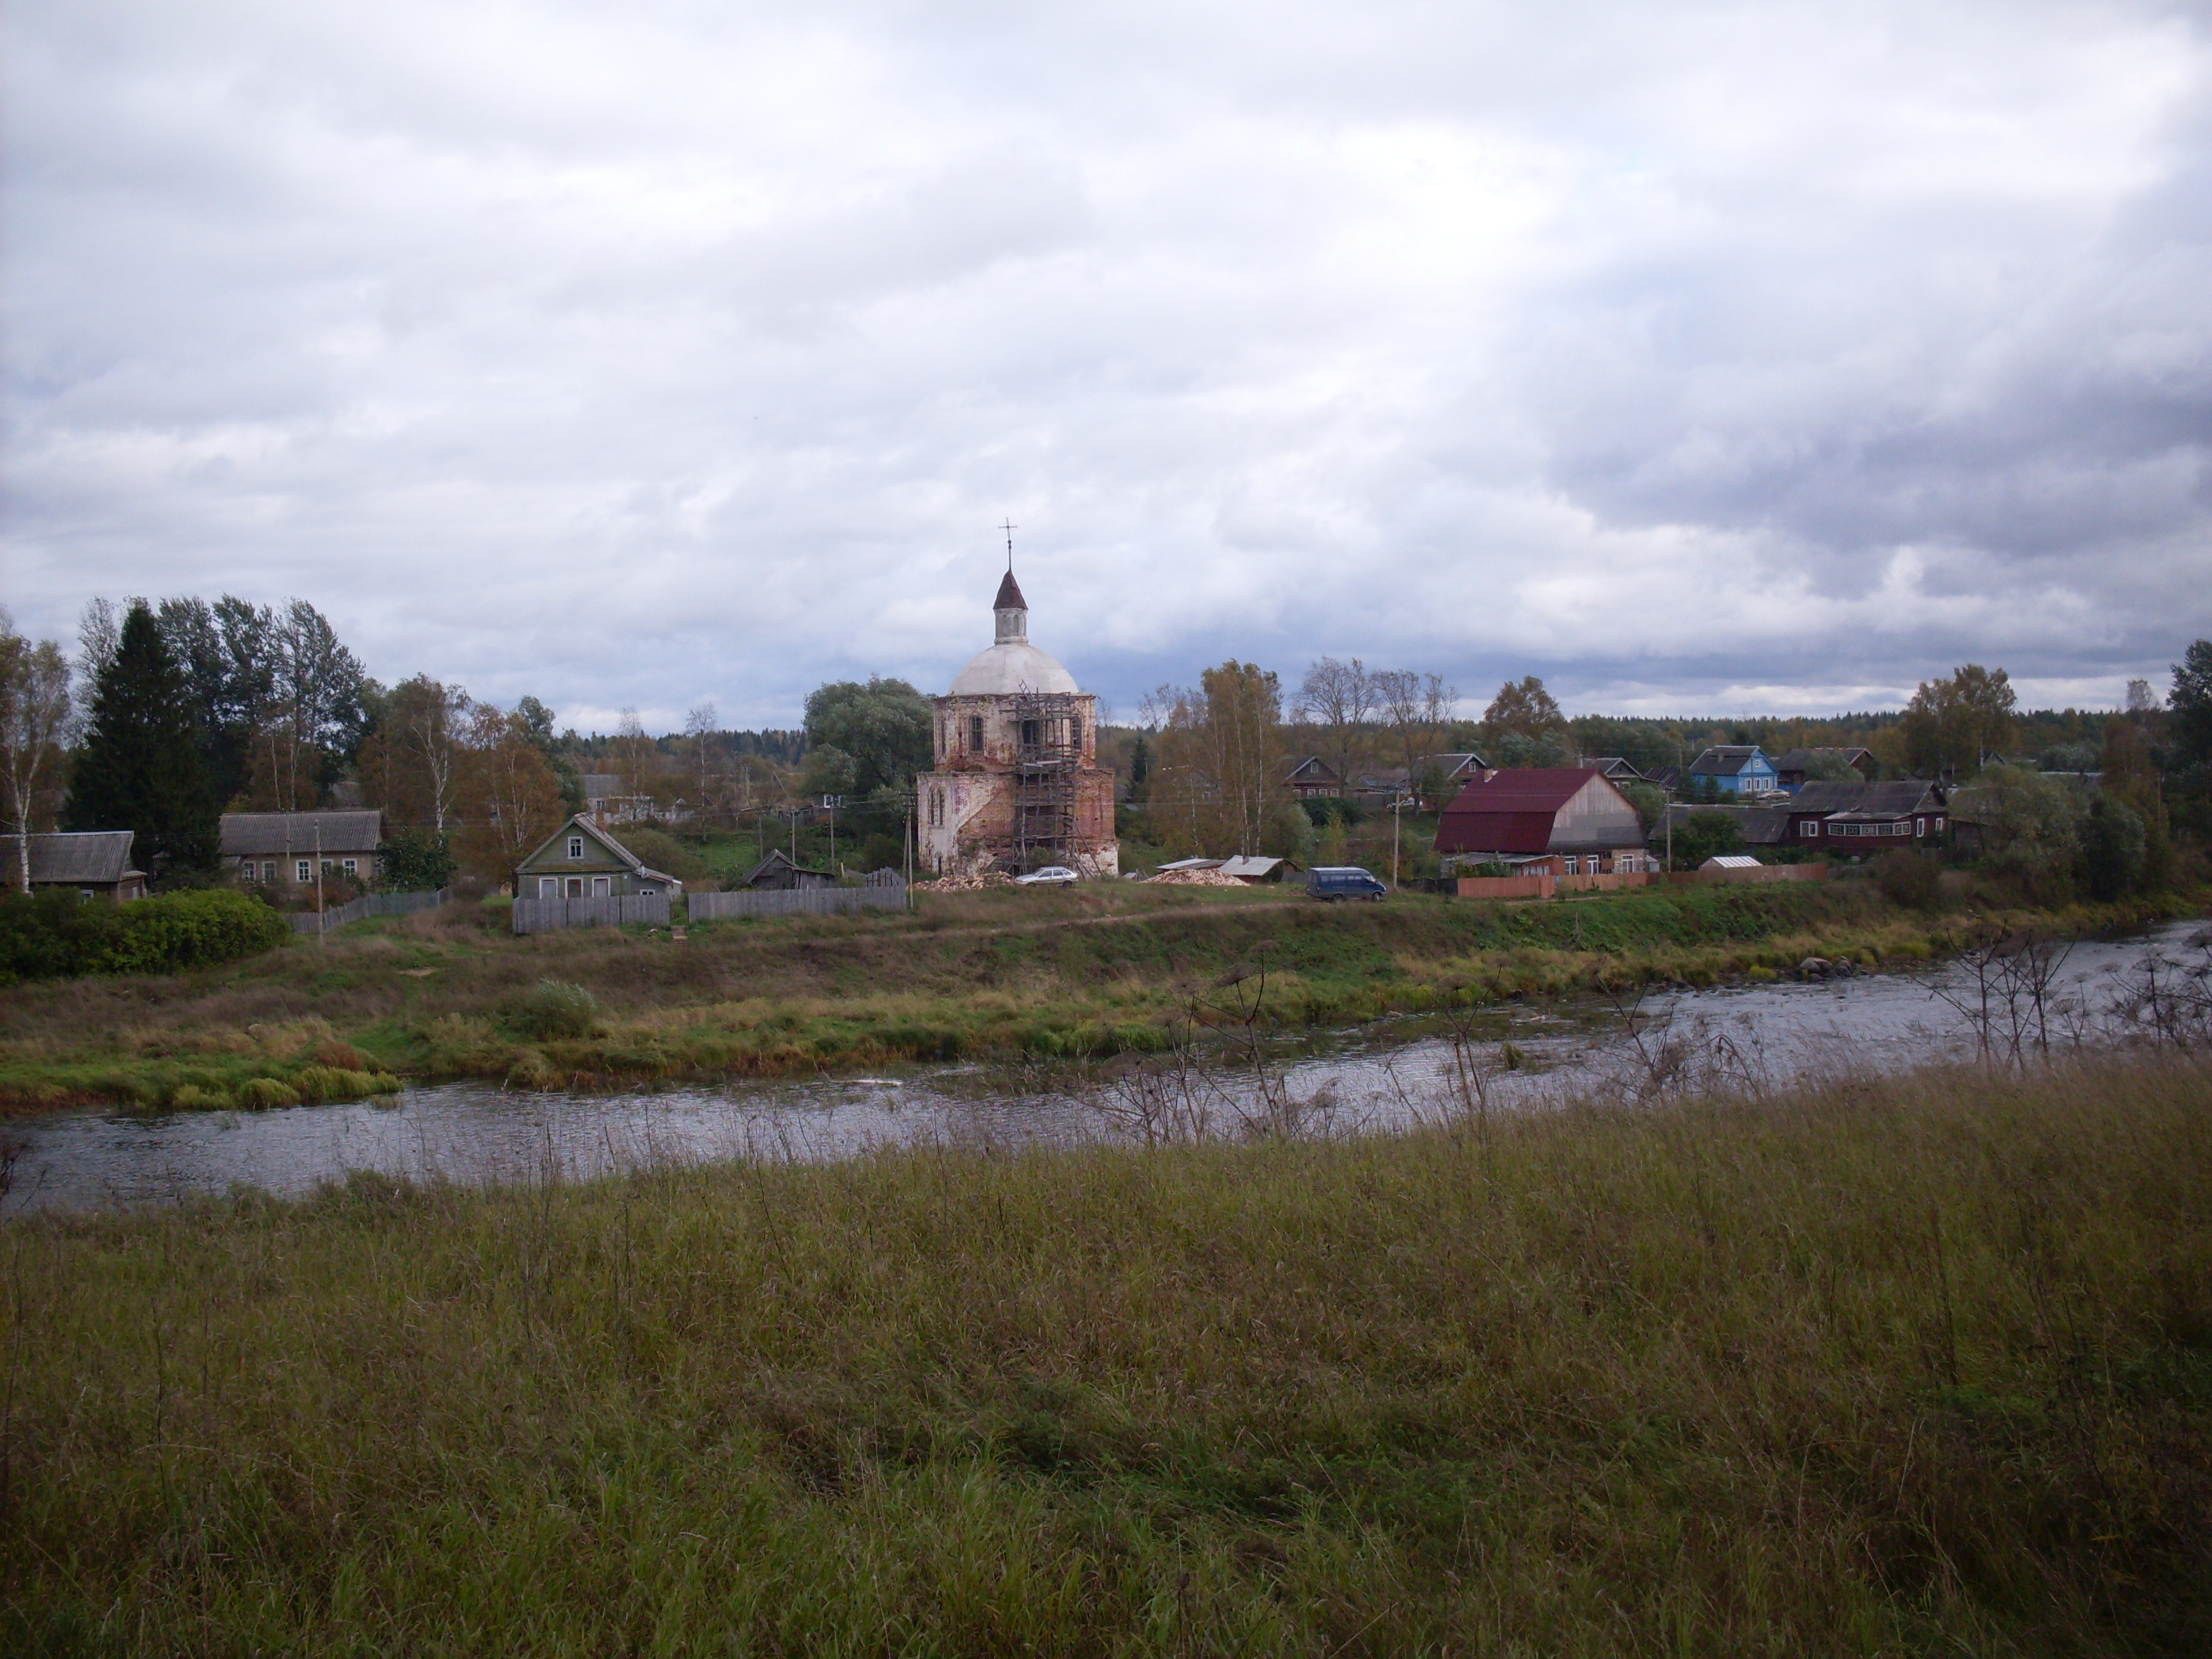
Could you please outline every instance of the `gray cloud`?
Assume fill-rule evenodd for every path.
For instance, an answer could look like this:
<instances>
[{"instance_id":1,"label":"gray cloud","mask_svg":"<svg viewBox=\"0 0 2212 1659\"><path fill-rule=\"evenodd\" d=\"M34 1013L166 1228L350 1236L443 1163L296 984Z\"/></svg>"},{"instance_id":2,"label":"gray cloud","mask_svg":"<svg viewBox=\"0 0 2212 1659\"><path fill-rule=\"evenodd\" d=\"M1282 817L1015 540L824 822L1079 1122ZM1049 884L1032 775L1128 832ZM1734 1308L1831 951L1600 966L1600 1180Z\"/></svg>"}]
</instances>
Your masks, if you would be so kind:
<instances>
[{"instance_id":1,"label":"gray cloud","mask_svg":"<svg viewBox=\"0 0 2212 1659\"><path fill-rule=\"evenodd\" d=\"M8 53L6 594L22 621L64 634L88 594L198 591L313 598L385 678L427 669L503 699L533 691L587 726L633 702L666 723L705 696L734 720L783 723L822 678L882 670L939 685L983 639L999 518L1015 519L1037 635L1116 704L1229 653L1295 672L1323 651L1440 669L1477 698L1507 673L1543 672L1578 707L1869 707L1964 659L2002 661L2033 693L2107 701L2212 624L2212 52L2198 15L2142 6L1632 7L998 7L305 9L246 0L188 9L81 0L17 7Z\"/></svg>"}]
</instances>

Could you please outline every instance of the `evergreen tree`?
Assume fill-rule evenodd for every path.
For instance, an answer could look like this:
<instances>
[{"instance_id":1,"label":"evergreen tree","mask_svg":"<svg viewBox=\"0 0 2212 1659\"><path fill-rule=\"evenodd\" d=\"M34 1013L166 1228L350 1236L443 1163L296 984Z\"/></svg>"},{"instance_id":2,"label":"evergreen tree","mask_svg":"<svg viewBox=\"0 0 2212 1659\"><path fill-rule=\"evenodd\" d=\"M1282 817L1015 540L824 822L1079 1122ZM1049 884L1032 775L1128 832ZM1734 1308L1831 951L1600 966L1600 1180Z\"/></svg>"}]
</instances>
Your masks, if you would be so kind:
<instances>
[{"instance_id":1,"label":"evergreen tree","mask_svg":"<svg viewBox=\"0 0 2212 1659\"><path fill-rule=\"evenodd\" d=\"M134 858L155 876L216 865L219 811L207 777L184 676L169 653L151 611L143 603L132 605L122 627L114 656L100 671L94 684L89 729L75 760L65 827L76 830L127 829L135 831Z\"/></svg>"}]
</instances>

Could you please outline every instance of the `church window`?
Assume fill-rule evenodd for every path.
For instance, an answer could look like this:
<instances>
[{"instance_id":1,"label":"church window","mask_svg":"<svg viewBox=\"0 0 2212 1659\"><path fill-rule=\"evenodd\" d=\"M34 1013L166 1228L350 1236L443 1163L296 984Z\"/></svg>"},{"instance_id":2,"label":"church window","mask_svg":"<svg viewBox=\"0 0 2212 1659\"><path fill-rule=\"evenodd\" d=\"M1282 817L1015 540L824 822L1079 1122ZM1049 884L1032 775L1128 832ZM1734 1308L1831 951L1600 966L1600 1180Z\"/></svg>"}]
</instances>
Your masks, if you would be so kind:
<instances>
[{"instance_id":1,"label":"church window","mask_svg":"<svg viewBox=\"0 0 2212 1659\"><path fill-rule=\"evenodd\" d=\"M975 752L981 752L984 747L984 720L981 715L971 715L969 719L969 748Z\"/></svg>"}]
</instances>

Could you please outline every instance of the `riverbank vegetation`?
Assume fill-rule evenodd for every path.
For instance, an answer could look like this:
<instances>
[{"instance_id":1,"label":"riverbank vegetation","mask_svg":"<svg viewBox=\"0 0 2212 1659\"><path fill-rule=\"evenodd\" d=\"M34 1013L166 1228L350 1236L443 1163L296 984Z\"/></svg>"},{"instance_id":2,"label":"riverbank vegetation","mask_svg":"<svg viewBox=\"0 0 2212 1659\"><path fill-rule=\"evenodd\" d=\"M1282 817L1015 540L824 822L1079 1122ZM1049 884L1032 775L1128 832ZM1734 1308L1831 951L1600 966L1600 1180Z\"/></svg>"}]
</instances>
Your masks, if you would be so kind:
<instances>
[{"instance_id":1,"label":"riverbank vegetation","mask_svg":"<svg viewBox=\"0 0 2212 1659\"><path fill-rule=\"evenodd\" d=\"M0 1647L18 1653L902 1653L2182 1654L2212 1649L2212 1075L2199 1060L2111 1057L2023 1077L1958 1070L1742 1098L1453 1118L1396 1138L1022 1152L911 1151L816 1168L750 1164L489 1192L362 1177L298 1204L246 1194L137 1216L28 1216L0 1228Z\"/></svg>"},{"instance_id":2,"label":"riverbank vegetation","mask_svg":"<svg viewBox=\"0 0 2212 1659\"><path fill-rule=\"evenodd\" d=\"M18 987L0 1000L0 1099L18 1112L106 1101L147 1106L243 1106L255 1079L317 1099L309 1067L426 1079L482 1077L539 1089L719 1074L771 1075L900 1061L1018 1054L1092 1058L1167 1047L1194 996L1224 974L1265 969L1267 1021L1296 1030L1531 996L1785 975L1808 955L1890 965L1928 959L1996 931L2029 926L2069 933L2139 924L2168 912L2150 902L2035 912L1993 911L1972 902L1899 903L1861 883L1650 889L1550 904L1504 905L1401 895L1380 906L1319 906L1294 894L1087 884L1071 891L927 895L917 913L752 921L695 928L679 943L663 932L596 929L513 939L497 907L461 906L300 939L256 960L203 973Z\"/></svg>"}]
</instances>

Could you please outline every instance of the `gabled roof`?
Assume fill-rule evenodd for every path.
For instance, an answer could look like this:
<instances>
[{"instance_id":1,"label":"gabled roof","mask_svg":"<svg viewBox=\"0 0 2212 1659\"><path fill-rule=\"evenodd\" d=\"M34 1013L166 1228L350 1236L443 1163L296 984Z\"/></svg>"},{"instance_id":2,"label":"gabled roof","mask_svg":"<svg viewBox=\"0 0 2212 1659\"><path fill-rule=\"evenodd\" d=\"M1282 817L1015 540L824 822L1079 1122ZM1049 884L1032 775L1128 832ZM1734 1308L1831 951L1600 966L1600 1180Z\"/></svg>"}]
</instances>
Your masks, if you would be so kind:
<instances>
[{"instance_id":1,"label":"gabled roof","mask_svg":"<svg viewBox=\"0 0 2212 1659\"><path fill-rule=\"evenodd\" d=\"M1509 769L1497 771L1486 778L1471 779L1443 810L1447 816L1459 813L1531 811L1555 813L1593 778L1603 775L1594 768L1558 768L1554 769Z\"/></svg>"},{"instance_id":2,"label":"gabled roof","mask_svg":"<svg viewBox=\"0 0 2212 1659\"><path fill-rule=\"evenodd\" d=\"M1583 757L1584 764L1600 771L1617 782L1623 780L1641 781L1643 775L1636 767L1624 757L1616 756Z\"/></svg>"},{"instance_id":3,"label":"gabled roof","mask_svg":"<svg viewBox=\"0 0 2212 1659\"><path fill-rule=\"evenodd\" d=\"M1736 825L1741 839L1747 845L1778 845L1785 842L1793 810L1788 806L1757 806L1717 805L1698 803L1675 803L1669 805L1654 836L1662 836L1668 824L1679 833L1692 814L1722 813Z\"/></svg>"},{"instance_id":4,"label":"gabled roof","mask_svg":"<svg viewBox=\"0 0 2212 1659\"><path fill-rule=\"evenodd\" d=\"M134 832L126 830L33 834L30 837L30 874L33 883L113 884L130 876L144 874L131 866ZM0 837L0 883L13 883L19 874L20 836L9 835Z\"/></svg>"},{"instance_id":5,"label":"gabled roof","mask_svg":"<svg viewBox=\"0 0 2212 1659\"><path fill-rule=\"evenodd\" d=\"M1299 760L1287 775L1290 780L1296 780L1304 775L1315 775L1325 777L1331 781L1340 781L1335 770L1319 757L1309 756Z\"/></svg>"},{"instance_id":6,"label":"gabled roof","mask_svg":"<svg viewBox=\"0 0 2212 1659\"><path fill-rule=\"evenodd\" d=\"M1870 787L1863 781L1810 781L1802 785L1791 798L1791 810L1798 814L1825 813L1852 809L1858 805Z\"/></svg>"},{"instance_id":7,"label":"gabled roof","mask_svg":"<svg viewBox=\"0 0 2212 1659\"><path fill-rule=\"evenodd\" d=\"M780 848L774 848L740 880L739 886L750 887L763 877L780 868L789 870L796 874L814 877L833 883L836 878L834 872L799 866Z\"/></svg>"},{"instance_id":8,"label":"gabled roof","mask_svg":"<svg viewBox=\"0 0 2212 1659\"><path fill-rule=\"evenodd\" d=\"M576 814L542 842L520 863L526 866L532 864L549 849L568 835L580 834L597 843L635 875L642 878L661 882L680 890L683 884L680 879L649 867L605 829L598 825L587 814Z\"/></svg>"},{"instance_id":9,"label":"gabled roof","mask_svg":"<svg viewBox=\"0 0 2212 1659\"><path fill-rule=\"evenodd\" d=\"M1555 850L1553 840L1560 811L1581 791L1594 783L1618 801L1621 812L1633 818L1633 807L1610 781L1594 768L1508 769L1471 779L1441 813L1436 845L1439 852L1486 852L1538 854Z\"/></svg>"},{"instance_id":10,"label":"gabled roof","mask_svg":"<svg viewBox=\"0 0 2212 1659\"><path fill-rule=\"evenodd\" d=\"M1778 772L1802 772L1807 769L1814 757L1835 757L1855 767L1862 757L1870 757L1870 751L1863 747L1850 746L1816 746L1796 748L1778 757L1770 757Z\"/></svg>"},{"instance_id":11,"label":"gabled roof","mask_svg":"<svg viewBox=\"0 0 2212 1659\"><path fill-rule=\"evenodd\" d=\"M222 857L277 856L322 854L373 852L382 838L380 811L374 810L337 810L295 812L223 813L220 821L220 854Z\"/></svg>"},{"instance_id":12,"label":"gabled roof","mask_svg":"<svg viewBox=\"0 0 2212 1659\"><path fill-rule=\"evenodd\" d=\"M1942 810L1945 799L1940 787L1927 781L1909 779L1891 781L1865 787L1860 799L1827 815L1838 818L1902 818L1921 811Z\"/></svg>"},{"instance_id":13,"label":"gabled roof","mask_svg":"<svg viewBox=\"0 0 2212 1659\"><path fill-rule=\"evenodd\" d=\"M1693 776L1736 776L1755 759L1761 761L1766 759L1758 744L1743 745L1718 745L1706 748L1690 766L1690 775Z\"/></svg>"},{"instance_id":14,"label":"gabled roof","mask_svg":"<svg viewBox=\"0 0 2212 1659\"><path fill-rule=\"evenodd\" d=\"M1441 767L1447 781L1476 772L1490 769L1490 764L1486 758L1473 751L1431 755L1425 757L1425 763Z\"/></svg>"}]
</instances>

